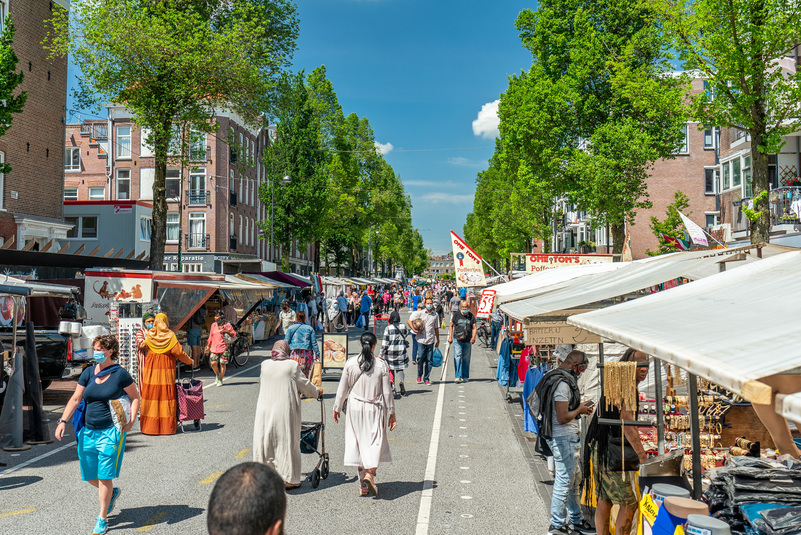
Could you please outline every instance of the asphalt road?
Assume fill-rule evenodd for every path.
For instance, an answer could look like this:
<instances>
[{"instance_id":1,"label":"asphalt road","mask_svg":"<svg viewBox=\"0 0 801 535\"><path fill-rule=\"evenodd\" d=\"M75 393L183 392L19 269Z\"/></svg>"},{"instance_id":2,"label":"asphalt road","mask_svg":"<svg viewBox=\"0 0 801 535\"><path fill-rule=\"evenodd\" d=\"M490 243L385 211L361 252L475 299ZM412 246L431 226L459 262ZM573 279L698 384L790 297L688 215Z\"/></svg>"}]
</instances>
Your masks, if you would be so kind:
<instances>
[{"instance_id":1,"label":"asphalt road","mask_svg":"<svg viewBox=\"0 0 801 535\"><path fill-rule=\"evenodd\" d=\"M443 368L433 370L433 386L416 385L414 368L407 370L407 396L395 402L399 427L389 435L393 462L379 467L377 481L380 493L374 498L359 498L355 470L343 466L344 424L334 424L330 414L338 379L337 373L323 380L326 427L325 447L331 458L331 473L315 490L307 480L300 489L289 492L286 533L498 534L545 533L549 516L536 487L529 459L502 393L495 382L487 353L475 345L469 384L453 384L453 362L447 362L445 382L438 381ZM209 371L203 375L206 415L202 430L161 437L144 436L135 430L129 435L121 477L114 482L124 490L111 517L109 533L205 534L205 509L215 481L227 468L251 459L252 428L258 391L258 369L268 350L256 348L245 368L231 370L224 386L215 388ZM0 461L9 463L0 476L0 534L54 533L78 535L91 532L97 510L96 490L80 480L74 437L58 442L15 454L0 451ZM55 390L47 395L55 423L69 389ZM320 421L320 402L310 400L303 402L303 420ZM303 455L304 476L314 468L317 455ZM360 331L351 330L352 341Z\"/></svg>"}]
</instances>

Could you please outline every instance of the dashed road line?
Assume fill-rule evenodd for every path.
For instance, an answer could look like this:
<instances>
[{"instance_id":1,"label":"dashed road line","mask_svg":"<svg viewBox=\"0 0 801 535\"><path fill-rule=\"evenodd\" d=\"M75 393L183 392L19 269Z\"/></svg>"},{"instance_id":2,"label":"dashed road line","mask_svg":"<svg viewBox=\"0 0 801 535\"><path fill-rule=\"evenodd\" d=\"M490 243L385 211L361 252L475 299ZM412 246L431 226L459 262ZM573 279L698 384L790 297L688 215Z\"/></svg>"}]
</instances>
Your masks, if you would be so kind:
<instances>
[{"instance_id":1,"label":"dashed road line","mask_svg":"<svg viewBox=\"0 0 801 535\"><path fill-rule=\"evenodd\" d=\"M31 513L36 511L36 509L32 508L28 508L30 509L22 509L8 512L4 513L0 513L0 518L13 516Z\"/></svg>"},{"instance_id":2,"label":"dashed road line","mask_svg":"<svg viewBox=\"0 0 801 535\"><path fill-rule=\"evenodd\" d=\"M222 471L216 471L218 472L214 472L206 478L198 482L202 485L207 485L213 482L220 477L223 473Z\"/></svg>"},{"instance_id":3,"label":"dashed road line","mask_svg":"<svg viewBox=\"0 0 801 535\"><path fill-rule=\"evenodd\" d=\"M240 459L245 458L245 457L251 450L250 448L246 448L244 449L243 449L234 456L235 459Z\"/></svg>"}]
</instances>

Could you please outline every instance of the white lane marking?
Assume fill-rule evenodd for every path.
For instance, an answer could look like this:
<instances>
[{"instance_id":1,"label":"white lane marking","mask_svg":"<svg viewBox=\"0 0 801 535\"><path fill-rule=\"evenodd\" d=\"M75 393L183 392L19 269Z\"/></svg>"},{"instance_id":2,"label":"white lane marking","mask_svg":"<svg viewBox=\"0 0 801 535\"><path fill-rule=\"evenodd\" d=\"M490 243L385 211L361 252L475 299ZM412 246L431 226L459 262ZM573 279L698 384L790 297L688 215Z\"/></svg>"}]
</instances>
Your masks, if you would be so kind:
<instances>
[{"instance_id":1,"label":"white lane marking","mask_svg":"<svg viewBox=\"0 0 801 535\"><path fill-rule=\"evenodd\" d=\"M465 500L469 500L472 499L472 496L461 496L461 498Z\"/></svg>"},{"instance_id":2,"label":"white lane marking","mask_svg":"<svg viewBox=\"0 0 801 535\"><path fill-rule=\"evenodd\" d=\"M471 514L462 514L461 517L466 519L473 518L473 515Z\"/></svg>"},{"instance_id":3,"label":"white lane marking","mask_svg":"<svg viewBox=\"0 0 801 535\"><path fill-rule=\"evenodd\" d=\"M0 477L4 476L16 471L64 450L77 446L77 442L69 437L64 437L69 439L69 443L63 445L55 449L12 467L0 472Z\"/></svg>"},{"instance_id":4,"label":"white lane marking","mask_svg":"<svg viewBox=\"0 0 801 535\"><path fill-rule=\"evenodd\" d=\"M460 467L460 469L465 470L469 470L470 467L465 466L461 466L463 467Z\"/></svg>"},{"instance_id":5,"label":"white lane marking","mask_svg":"<svg viewBox=\"0 0 801 535\"><path fill-rule=\"evenodd\" d=\"M461 480L460 483L463 484L469 484L472 482L469 480Z\"/></svg>"},{"instance_id":6,"label":"white lane marking","mask_svg":"<svg viewBox=\"0 0 801 535\"><path fill-rule=\"evenodd\" d=\"M429 531L432 504L433 500L434 480L436 473L436 469L444 400L445 394L445 382L440 382L433 424L423 488L417 520L416 529L416 535L427 535ZM448 361L443 362L443 377L446 373Z\"/></svg>"}]
</instances>

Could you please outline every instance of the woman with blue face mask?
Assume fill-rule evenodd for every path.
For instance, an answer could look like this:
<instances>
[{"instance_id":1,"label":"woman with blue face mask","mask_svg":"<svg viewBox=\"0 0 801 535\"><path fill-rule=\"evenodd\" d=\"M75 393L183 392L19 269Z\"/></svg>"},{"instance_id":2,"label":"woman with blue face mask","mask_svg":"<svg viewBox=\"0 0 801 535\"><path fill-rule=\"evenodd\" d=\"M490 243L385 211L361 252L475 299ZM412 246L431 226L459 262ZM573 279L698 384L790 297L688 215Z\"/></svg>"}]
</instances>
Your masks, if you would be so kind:
<instances>
[{"instance_id":1,"label":"woman with blue face mask","mask_svg":"<svg viewBox=\"0 0 801 535\"><path fill-rule=\"evenodd\" d=\"M95 337L93 357L94 366L87 367L80 376L75 392L68 403L57 426L55 436L60 441L64 436L67 424L82 400L86 402L84 427L78 433L78 454L82 479L98 489L100 508L93 534L105 534L108 528L108 515L112 512L121 489L113 486L113 480L119 477L127 434L134 425L138 411L140 396L132 378L125 369L116 364L119 348L117 339L113 334ZM123 426L117 425L112 415L110 402L125 396L130 399L130 422Z\"/></svg>"}]
</instances>

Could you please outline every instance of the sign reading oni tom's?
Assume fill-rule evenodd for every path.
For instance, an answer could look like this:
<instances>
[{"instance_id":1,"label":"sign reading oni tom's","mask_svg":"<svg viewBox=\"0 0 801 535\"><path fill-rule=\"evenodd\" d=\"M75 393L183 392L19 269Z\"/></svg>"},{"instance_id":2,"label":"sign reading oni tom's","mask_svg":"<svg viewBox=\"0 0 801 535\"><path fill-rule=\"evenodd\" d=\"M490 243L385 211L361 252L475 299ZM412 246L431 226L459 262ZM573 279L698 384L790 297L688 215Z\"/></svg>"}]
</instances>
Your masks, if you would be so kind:
<instances>
[{"instance_id":1,"label":"sign reading oni tom's","mask_svg":"<svg viewBox=\"0 0 801 535\"><path fill-rule=\"evenodd\" d=\"M576 265L607 263L613 262L613 255L593 254L528 254L526 257L526 273L534 273L550 269Z\"/></svg>"},{"instance_id":2,"label":"sign reading oni tom's","mask_svg":"<svg viewBox=\"0 0 801 535\"><path fill-rule=\"evenodd\" d=\"M451 230L451 237L453 248L455 279L458 287L481 287L486 286L485 276L483 271L482 258L457 235Z\"/></svg>"}]
</instances>

